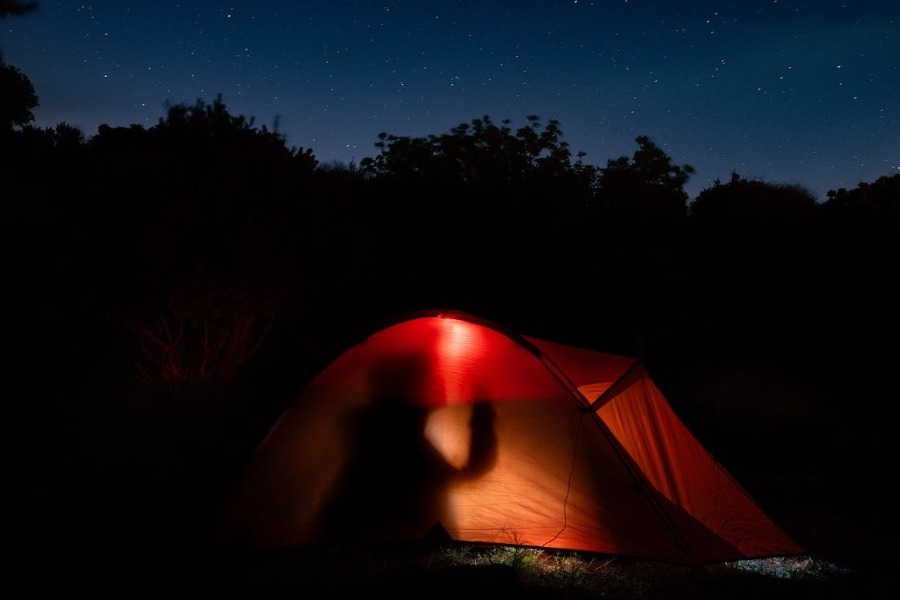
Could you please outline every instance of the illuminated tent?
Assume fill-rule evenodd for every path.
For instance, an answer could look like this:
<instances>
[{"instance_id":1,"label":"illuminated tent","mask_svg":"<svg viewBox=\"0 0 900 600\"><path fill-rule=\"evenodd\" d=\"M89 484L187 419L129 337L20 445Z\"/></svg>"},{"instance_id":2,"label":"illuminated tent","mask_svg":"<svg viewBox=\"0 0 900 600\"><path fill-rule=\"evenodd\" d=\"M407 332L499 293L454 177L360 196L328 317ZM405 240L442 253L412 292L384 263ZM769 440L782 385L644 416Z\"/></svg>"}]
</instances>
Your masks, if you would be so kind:
<instances>
[{"instance_id":1,"label":"illuminated tent","mask_svg":"<svg viewBox=\"0 0 900 600\"><path fill-rule=\"evenodd\" d=\"M261 442L224 513L221 534L254 547L282 547L341 541L438 539L595 552L698 565L727 560L802 553L802 549L783 532L684 426L640 362L633 358L574 347L514 334L466 314L430 312L388 326L347 350L322 371L284 413Z\"/></svg>"}]
</instances>

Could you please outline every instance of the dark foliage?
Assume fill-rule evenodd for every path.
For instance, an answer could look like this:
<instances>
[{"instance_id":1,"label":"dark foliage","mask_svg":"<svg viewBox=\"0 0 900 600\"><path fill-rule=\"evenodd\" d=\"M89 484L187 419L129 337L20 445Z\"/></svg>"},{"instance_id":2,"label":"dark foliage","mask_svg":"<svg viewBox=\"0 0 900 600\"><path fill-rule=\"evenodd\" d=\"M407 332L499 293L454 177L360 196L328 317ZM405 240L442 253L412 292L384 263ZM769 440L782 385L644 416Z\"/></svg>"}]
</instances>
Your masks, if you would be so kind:
<instances>
[{"instance_id":1,"label":"dark foliage","mask_svg":"<svg viewBox=\"0 0 900 600\"><path fill-rule=\"evenodd\" d=\"M18 0L0 0L0 18L4 18L11 15L14 16L20 16L34 11L38 9L38 2L21 2Z\"/></svg>"},{"instance_id":2,"label":"dark foliage","mask_svg":"<svg viewBox=\"0 0 900 600\"><path fill-rule=\"evenodd\" d=\"M38 98L30 79L17 68L4 62L0 56L0 99L0 139L6 136L11 129L29 124L35 119L32 110L38 106Z\"/></svg>"}]
</instances>

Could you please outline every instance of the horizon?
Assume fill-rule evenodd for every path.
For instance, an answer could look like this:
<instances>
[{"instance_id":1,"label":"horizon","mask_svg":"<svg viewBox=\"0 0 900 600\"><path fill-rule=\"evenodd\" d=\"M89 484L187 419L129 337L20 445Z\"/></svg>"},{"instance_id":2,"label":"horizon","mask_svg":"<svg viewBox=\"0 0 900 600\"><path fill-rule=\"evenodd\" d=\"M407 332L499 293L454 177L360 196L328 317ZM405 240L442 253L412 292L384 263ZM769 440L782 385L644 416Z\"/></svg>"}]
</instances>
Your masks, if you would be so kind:
<instances>
[{"instance_id":1,"label":"horizon","mask_svg":"<svg viewBox=\"0 0 900 600\"><path fill-rule=\"evenodd\" d=\"M167 105L210 102L219 96L230 112L283 135L289 147L310 149L321 164L350 164L375 155L378 133L415 137L444 134L457 125L488 115L496 124L508 118L513 129L526 125L528 114L559 122L573 156L585 151L584 162L598 167L638 149L634 138L645 134L679 165L692 165L696 171L684 188L691 200L717 180L727 182L733 173L774 184L803 186L822 202L828 190L850 189L900 172L900 116L895 107L899 95L900 5L881 0L850 8L839 2L754 1L733 6L707 1L672 8L664 2L524 2L512 10L501 2L413 5L395 0L388 2L314 2L302 7L290 1L232 8L206 3L163 10L138 3L106 2L75 6L39 1L37 11L3 18L2 57L32 81L39 100L33 125L50 128L64 122L93 137L99 125L152 127L165 117Z\"/></svg>"}]
</instances>

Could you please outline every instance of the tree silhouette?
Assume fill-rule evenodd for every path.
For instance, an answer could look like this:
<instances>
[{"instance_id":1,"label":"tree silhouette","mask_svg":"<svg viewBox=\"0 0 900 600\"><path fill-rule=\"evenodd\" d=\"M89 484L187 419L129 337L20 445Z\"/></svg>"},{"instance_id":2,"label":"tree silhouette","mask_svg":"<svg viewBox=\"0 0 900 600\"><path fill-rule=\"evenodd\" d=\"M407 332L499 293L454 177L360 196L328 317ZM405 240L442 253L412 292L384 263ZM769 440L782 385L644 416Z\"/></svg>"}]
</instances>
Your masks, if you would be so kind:
<instances>
[{"instance_id":1,"label":"tree silhouette","mask_svg":"<svg viewBox=\"0 0 900 600\"><path fill-rule=\"evenodd\" d=\"M701 191L689 207L690 214L694 223L715 222L718 228L730 222L735 224L751 222L755 225L771 224L778 221L798 223L809 219L816 205L815 197L808 189L795 185L775 184L757 180L749 180L742 177L737 173L732 173L730 181L726 184L717 179L712 186Z\"/></svg>"},{"instance_id":2,"label":"tree silhouette","mask_svg":"<svg viewBox=\"0 0 900 600\"><path fill-rule=\"evenodd\" d=\"M8 132L17 127L21 127L32 122L35 118L32 110L38 106L38 98L34 88L28 77L15 67L6 63L0 55L0 104L0 132Z\"/></svg>"},{"instance_id":3,"label":"tree silhouette","mask_svg":"<svg viewBox=\"0 0 900 600\"><path fill-rule=\"evenodd\" d=\"M836 356L821 362L831 369L829 376L838 371L846 372L846 390L853 390L863 382L877 394L882 394L887 384L882 374L894 372L900 356L894 341L900 334L900 289L896 284L896 272L900 263L900 174L881 176L873 182L861 182L856 188L829 191L828 198L821 207L816 248L819 268L821 313L835 316L828 333L855 356L850 364L835 365Z\"/></svg>"},{"instance_id":4,"label":"tree silhouette","mask_svg":"<svg viewBox=\"0 0 900 600\"><path fill-rule=\"evenodd\" d=\"M371 218L372 230L386 232L376 240L383 257L382 263L409 264L408 269L419 283L415 296L421 299L423 290L432 289L435 297L457 297L465 289L481 288L485 295L516 294L517 303L538 301L535 290L545 288L539 282L560 277L558 269L549 267L553 255L544 250L549 247L564 248L569 244L567 228L580 221L594 191L596 168L583 162L583 153L573 156L558 120L543 123L537 115L529 115L524 126L514 129L507 118L498 123L487 115L453 127L445 134L414 138L381 133L376 144L379 154L362 160L359 166L372 185L379 209ZM525 297L520 291L525 286L533 291ZM427 265L442 265L440 271ZM413 256L409 248L417 248Z\"/></svg>"},{"instance_id":5,"label":"tree silhouette","mask_svg":"<svg viewBox=\"0 0 900 600\"><path fill-rule=\"evenodd\" d=\"M606 311L621 315L621 330L604 332L607 337L622 339L622 344L634 349L655 325L657 317L669 302L673 279L678 276L683 266L682 257L686 218L687 195L683 187L695 170L689 165L679 166L646 135L636 137L638 148L630 158L625 156L608 160L605 167L599 169L596 192L590 203L588 214L576 228L579 240L583 240L580 253L584 258L580 264L580 279L611 282L611 293L602 296ZM597 316L598 326L609 328L610 324L603 324L603 311L592 310L588 301L583 299L574 311ZM596 296L590 296L592 302L597 303Z\"/></svg>"},{"instance_id":6,"label":"tree silhouette","mask_svg":"<svg viewBox=\"0 0 900 600\"><path fill-rule=\"evenodd\" d=\"M863 212L869 213L877 218L886 218L895 224L900 223L900 173L889 176L882 176L871 183L861 182L857 187L850 190L843 188L828 191L825 205L828 210L839 210Z\"/></svg>"},{"instance_id":7,"label":"tree silhouette","mask_svg":"<svg viewBox=\"0 0 900 600\"><path fill-rule=\"evenodd\" d=\"M693 248L692 260L694 265L707 265L709 278L740 286L747 295L755 285L794 285L811 266L812 254L808 251L813 240L817 204L813 194L801 186L770 183L765 181L746 179L735 172L727 183L716 180L712 186L701 191L690 207Z\"/></svg>"},{"instance_id":8,"label":"tree silhouette","mask_svg":"<svg viewBox=\"0 0 900 600\"><path fill-rule=\"evenodd\" d=\"M445 134L416 138L380 133L375 146L380 152L373 158L364 158L360 164L363 172L370 177L382 177L446 183L461 183L480 188L507 189L533 181L537 175L559 178L557 185L563 185L567 179L575 179L587 186L591 186L594 170L582 162L583 154L579 153L574 164L568 143L562 140L563 134L559 121L550 120L545 126L537 115L527 116L528 124L513 131L509 119L504 119L499 126L488 115L457 125Z\"/></svg>"},{"instance_id":9,"label":"tree silhouette","mask_svg":"<svg viewBox=\"0 0 900 600\"><path fill-rule=\"evenodd\" d=\"M4 18L11 15L14 16L20 16L37 10L38 6L38 2L21 2L18 0L0 0L0 18Z\"/></svg>"},{"instance_id":10,"label":"tree silhouette","mask_svg":"<svg viewBox=\"0 0 900 600\"><path fill-rule=\"evenodd\" d=\"M295 301L293 266L297 198L315 169L316 161L310 150L287 148L281 136L253 126L252 120L229 114L220 97L211 104L174 105L156 127L146 130L139 126L113 128L103 125L90 141L92 163L97 170L91 178L95 211L92 226L99 245L97 261L108 266L104 275L123 285L103 287L113 295L120 288L118 296L108 300L118 316L138 337L144 357L138 364L147 379L177 382L228 380L259 348L279 314Z\"/></svg>"},{"instance_id":11,"label":"tree silhouette","mask_svg":"<svg viewBox=\"0 0 900 600\"><path fill-rule=\"evenodd\" d=\"M631 159L625 156L609 160L605 168L600 168L598 201L605 214L628 220L637 219L643 222L680 220L685 216L688 196L683 187L696 170L690 165L675 165L669 156L646 135L635 138L638 148Z\"/></svg>"},{"instance_id":12,"label":"tree silhouette","mask_svg":"<svg viewBox=\"0 0 900 600\"><path fill-rule=\"evenodd\" d=\"M7 64L0 53L0 133L6 132L17 126L23 126L34 121L32 110L38 106L38 99L31 81L15 67ZM21 2L17 0L0 0L0 18L5 18L11 16L21 16L36 10L38 6L36 2Z\"/></svg>"},{"instance_id":13,"label":"tree silhouette","mask_svg":"<svg viewBox=\"0 0 900 600\"><path fill-rule=\"evenodd\" d=\"M607 165L600 169L597 192L594 201L595 218L591 219L602 242L602 248L615 262L615 268L621 272L622 281L634 281L639 296L658 293L660 285L678 268L680 251L687 210L687 194L683 188L695 169L687 164L679 166L645 134L635 138L638 148L630 159L624 156L607 161Z\"/></svg>"}]
</instances>

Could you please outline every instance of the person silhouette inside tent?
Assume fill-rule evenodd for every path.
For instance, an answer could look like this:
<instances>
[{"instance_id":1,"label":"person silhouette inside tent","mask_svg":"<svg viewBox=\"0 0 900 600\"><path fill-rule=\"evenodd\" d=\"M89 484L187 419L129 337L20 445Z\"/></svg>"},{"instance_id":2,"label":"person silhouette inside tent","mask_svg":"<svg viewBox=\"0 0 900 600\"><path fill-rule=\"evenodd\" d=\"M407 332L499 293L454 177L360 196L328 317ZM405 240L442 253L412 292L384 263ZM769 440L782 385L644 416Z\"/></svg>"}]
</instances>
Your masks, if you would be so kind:
<instances>
[{"instance_id":1,"label":"person silhouette inside tent","mask_svg":"<svg viewBox=\"0 0 900 600\"><path fill-rule=\"evenodd\" d=\"M425 432L428 417L433 409L445 403L443 385L425 355L416 353L382 360L372 366L366 381L371 403L349 416L348 436L351 445L345 467L338 477L327 501L321 522L323 539L336 541L420 539L447 534L440 521L450 484L460 479L476 477L488 471L494 463L497 446L494 428L495 411L489 402L480 399L473 403L469 422L468 459L462 466L452 465L428 439Z\"/></svg>"}]
</instances>

